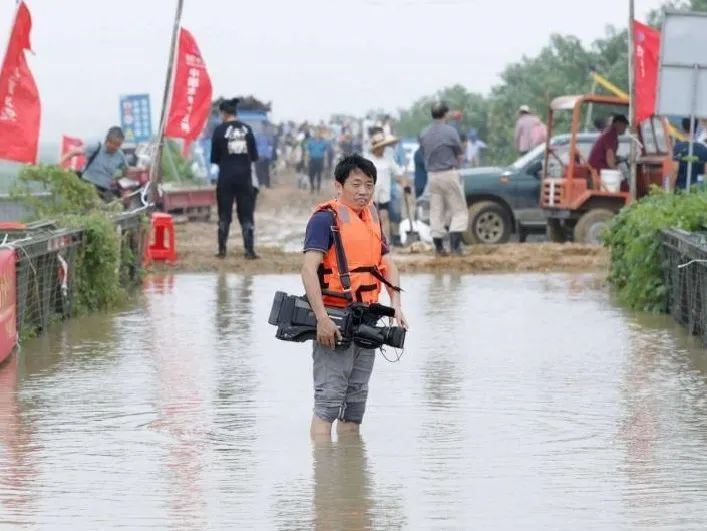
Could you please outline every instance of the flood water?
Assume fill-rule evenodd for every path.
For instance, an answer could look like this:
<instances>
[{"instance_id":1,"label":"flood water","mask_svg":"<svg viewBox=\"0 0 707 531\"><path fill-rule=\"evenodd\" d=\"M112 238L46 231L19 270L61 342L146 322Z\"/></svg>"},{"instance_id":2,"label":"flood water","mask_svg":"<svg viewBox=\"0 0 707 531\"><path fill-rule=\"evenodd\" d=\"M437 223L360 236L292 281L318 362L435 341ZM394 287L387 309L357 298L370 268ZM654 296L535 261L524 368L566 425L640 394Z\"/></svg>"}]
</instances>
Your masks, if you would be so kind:
<instances>
[{"instance_id":1,"label":"flood water","mask_svg":"<svg viewBox=\"0 0 707 531\"><path fill-rule=\"evenodd\" d=\"M297 276L221 276L208 274L152 278L131 310L79 319L60 325L45 337L26 342L19 357L0 367L0 528L56 529L157 528L188 529L653 529L704 529L707 517L707 352L666 317L637 316L620 309L590 275L407 276L404 301L412 328L404 356L396 365L377 357L362 436L313 444L308 433L312 402L310 345L277 342L267 320L274 290L301 292Z\"/></svg>"}]
</instances>

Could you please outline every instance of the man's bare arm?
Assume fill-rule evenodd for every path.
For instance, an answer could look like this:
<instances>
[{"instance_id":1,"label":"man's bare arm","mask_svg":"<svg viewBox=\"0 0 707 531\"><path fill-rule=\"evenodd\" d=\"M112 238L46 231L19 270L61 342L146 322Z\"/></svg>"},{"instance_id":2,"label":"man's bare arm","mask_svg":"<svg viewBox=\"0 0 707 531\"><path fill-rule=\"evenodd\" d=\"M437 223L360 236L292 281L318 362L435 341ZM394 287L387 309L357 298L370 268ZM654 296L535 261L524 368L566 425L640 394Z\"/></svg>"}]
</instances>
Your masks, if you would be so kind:
<instances>
[{"instance_id":1,"label":"man's bare arm","mask_svg":"<svg viewBox=\"0 0 707 531\"><path fill-rule=\"evenodd\" d=\"M382 257L382 263L384 267L384 276L388 282L395 286L399 286L400 279L399 272L394 262L388 253ZM385 286L390 297L392 306L401 305L401 297L399 292L387 286Z\"/></svg>"},{"instance_id":2,"label":"man's bare arm","mask_svg":"<svg viewBox=\"0 0 707 531\"><path fill-rule=\"evenodd\" d=\"M76 156L82 154L84 152L82 148L76 148L72 149L62 156L60 160L59 165L62 165Z\"/></svg>"},{"instance_id":3,"label":"man's bare arm","mask_svg":"<svg viewBox=\"0 0 707 531\"><path fill-rule=\"evenodd\" d=\"M335 348L337 339L340 340L342 336L338 328L328 315L325 308L319 283L319 278L317 272L319 266L323 260L324 254L319 251L306 251L304 258L304 263L302 269L302 277L305 290L309 303L317 319L317 341L324 346L332 349Z\"/></svg>"},{"instance_id":4,"label":"man's bare arm","mask_svg":"<svg viewBox=\"0 0 707 531\"><path fill-rule=\"evenodd\" d=\"M304 257L304 262L301 272L304 288L310 305L318 320L327 315L322 296L321 288L319 283L318 268L324 259L324 254L318 251L306 251Z\"/></svg>"},{"instance_id":5,"label":"man's bare arm","mask_svg":"<svg viewBox=\"0 0 707 531\"><path fill-rule=\"evenodd\" d=\"M388 282L395 286L399 286L400 280L399 270L388 253L382 257L382 264L384 267L384 276ZM395 309L396 318L400 326L408 329L408 324L402 312L401 295L399 291L395 290L388 286L386 287L391 300L391 306Z\"/></svg>"},{"instance_id":6,"label":"man's bare arm","mask_svg":"<svg viewBox=\"0 0 707 531\"><path fill-rule=\"evenodd\" d=\"M616 161L616 157L614 151L611 149L607 149L606 157L607 161L607 164L610 169L616 169L617 166Z\"/></svg>"}]
</instances>

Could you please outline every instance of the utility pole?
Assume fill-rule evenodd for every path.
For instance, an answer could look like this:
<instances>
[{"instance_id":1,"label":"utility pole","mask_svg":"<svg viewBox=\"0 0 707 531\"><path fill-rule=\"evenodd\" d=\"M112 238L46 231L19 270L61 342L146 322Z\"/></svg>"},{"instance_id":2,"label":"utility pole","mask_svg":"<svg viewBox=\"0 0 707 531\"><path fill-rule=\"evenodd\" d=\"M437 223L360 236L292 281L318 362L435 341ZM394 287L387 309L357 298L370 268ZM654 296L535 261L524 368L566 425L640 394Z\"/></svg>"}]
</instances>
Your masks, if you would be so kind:
<instances>
[{"instance_id":1,"label":"utility pole","mask_svg":"<svg viewBox=\"0 0 707 531\"><path fill-rule=\"evenodd\" d=\"M151 202L155 201L158 195L157 188L158 182L161 177L161 163L164 144L164 133L166 125L167 114L170 102L170 97L173 81L173 71L177 45L181 24L181 19L184 0L177 0L171 42L167 72L159 127L156 147L153 160L150 169L150 186L149 197Z\"/></svg>"},{"instance_id":2,"label":"utility pole","mask_svg":"<svg viewBox=\"0 0 707 531\"><path fill-rule=\"evenodd\" d=\"M639 124L635 123L635 90L634 67L634 34L635 4L634 0L629 0L628 45L628 69L629 91L629 129L636 127L636 131L631 131L632 135L636 134L638 130ZM630 153L629 157L630 169L630 179L629 183L630 187L631 201L636 200L637 196L637 185L636 148L635 141L632 139L630 143Z\"/></svg>"}]
</instances>

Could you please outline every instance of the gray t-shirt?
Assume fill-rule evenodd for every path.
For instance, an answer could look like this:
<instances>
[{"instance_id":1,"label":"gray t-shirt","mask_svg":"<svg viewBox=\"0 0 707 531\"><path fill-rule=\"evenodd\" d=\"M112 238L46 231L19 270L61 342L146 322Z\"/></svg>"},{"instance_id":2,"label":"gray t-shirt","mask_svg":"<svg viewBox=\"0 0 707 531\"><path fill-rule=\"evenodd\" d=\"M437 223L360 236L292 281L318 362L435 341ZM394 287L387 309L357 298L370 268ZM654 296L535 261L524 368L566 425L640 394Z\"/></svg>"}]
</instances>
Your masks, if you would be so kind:
<instances>
[{"instance_id":1,"label":"gray t-shirt","mask_svg":"<svg viewBox=\"0 0 707 531\"><path fill-rule=\"evenodd\" d=\"M447 124L441 122L435 121L422 132L421 139L421 146L423 151L425 166L428 172L435 172L453 169L458 167L458 156L462 153L461 142L458 132L455 128Z\"/></svg>"},{"instance_id":2,"label":"gray t-shirt","mask_svg":"<svg viewBox=\"0 0 707 531\"><path fill-rule=\"evenodd\" d=\"M106 189L110 189L113 178L117 174L122 174L123 169L128 165L124 154L121 149L113 153L108 153L105 148L105 145L101 144L100 149L98 153L88 166L84 169L82 178L96 185ZM87 148L85 152L87 163L99 147L97 143Z\"/></svg>"}]
</instances>

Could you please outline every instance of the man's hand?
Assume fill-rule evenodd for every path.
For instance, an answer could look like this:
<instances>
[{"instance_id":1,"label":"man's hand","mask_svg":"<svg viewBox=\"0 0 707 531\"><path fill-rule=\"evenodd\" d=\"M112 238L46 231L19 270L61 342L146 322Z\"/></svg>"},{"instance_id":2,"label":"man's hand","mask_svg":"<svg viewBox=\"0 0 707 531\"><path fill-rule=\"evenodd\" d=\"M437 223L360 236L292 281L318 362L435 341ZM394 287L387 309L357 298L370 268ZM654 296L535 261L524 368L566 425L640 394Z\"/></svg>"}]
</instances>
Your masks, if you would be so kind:
<instances>
[{"instance_id":1,"label":"man's hand","mask_svg":"<svg viewBox=\"0 0 707 531\"><path fill-rule=\"evenodd\" d=\"M342 339L341 333L336 325L328 315L327 315L317 320L317 341L323 346L332 349L334 349L336 345L336 341Z\"/></svg>"},{"instance_id":2,"label":"man's hand","mask_svg":"<svg viewBox=\"0 0 707 531\"><path fill-rule=\"evenodd\" d=\"M409 329L409 325L403 313L400 305L394 305L395 315L394 320L397 324L397 325L407 330Z\"/></svg>"}]
</instances>

